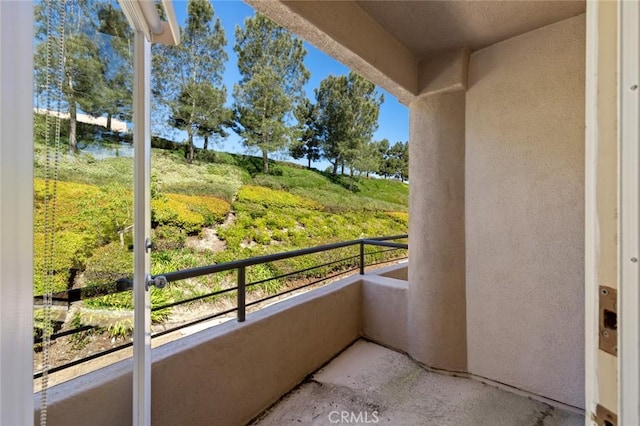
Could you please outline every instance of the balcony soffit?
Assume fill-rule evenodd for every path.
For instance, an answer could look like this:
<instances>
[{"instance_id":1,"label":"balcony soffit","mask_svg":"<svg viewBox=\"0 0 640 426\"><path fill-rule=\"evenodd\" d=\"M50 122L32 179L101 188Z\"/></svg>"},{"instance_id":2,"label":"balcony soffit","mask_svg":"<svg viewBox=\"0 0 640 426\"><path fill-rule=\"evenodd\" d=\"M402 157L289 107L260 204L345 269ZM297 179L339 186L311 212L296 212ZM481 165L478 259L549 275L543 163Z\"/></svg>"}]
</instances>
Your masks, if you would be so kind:
<instances>
[{"instance_id":1,"label":"balcony soffit","mask_svg":"<svg viewBox=\"0 0 640 426\"><path fill-rule=\"evenodd\" d=\"M357 0L357 4L390 35L407 48L418 58L427 58L440 52L467 46L473 52L498 42L571 17L584 13L587 5L584 0L552 1L543 0L533 1L402 1Z\"/></svg>"},{"instance_id":2,"label":"balcony soffit","mask_svg":"<svg viewBox=\"0 0 640 426\"><path fill-rule=\"evenodd\" d=\"M431 1L353 0L328 1L324 0L244 0L254 8L308 41L323 51L396 96L400 102L407 105L418 96L441 91L463 90L466 85L466 69L469 53L510 38L583 13L587 10L585 0L527 0L497 1L443 0Z\"/></svg>"}]
</instances>

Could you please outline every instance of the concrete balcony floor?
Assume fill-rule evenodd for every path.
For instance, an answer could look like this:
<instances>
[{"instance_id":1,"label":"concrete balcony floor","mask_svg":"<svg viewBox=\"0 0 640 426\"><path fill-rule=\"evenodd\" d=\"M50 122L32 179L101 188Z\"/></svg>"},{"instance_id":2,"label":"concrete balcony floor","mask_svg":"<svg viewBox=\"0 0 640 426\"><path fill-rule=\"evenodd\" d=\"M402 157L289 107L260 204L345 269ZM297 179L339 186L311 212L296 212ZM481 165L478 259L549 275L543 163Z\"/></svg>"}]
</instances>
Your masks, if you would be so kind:
<instances>
[{"instance_id":1,"label":"concrete balcony floor","mask_svg":"<svg viewBox=\"0 0 640 426\"><path fill-rule=\"evenodd\" d=\"M255 421L253 425L315 425L352 424L419 425L466 425L473 426L488 425L541 426L584 425L584 419L582 415L567 411L470 379L450 376L429 372L405 355L363 340L358 340L327 365L318 371L308 380L285 396L282 400Z\"/></svg>"}]
</instances>

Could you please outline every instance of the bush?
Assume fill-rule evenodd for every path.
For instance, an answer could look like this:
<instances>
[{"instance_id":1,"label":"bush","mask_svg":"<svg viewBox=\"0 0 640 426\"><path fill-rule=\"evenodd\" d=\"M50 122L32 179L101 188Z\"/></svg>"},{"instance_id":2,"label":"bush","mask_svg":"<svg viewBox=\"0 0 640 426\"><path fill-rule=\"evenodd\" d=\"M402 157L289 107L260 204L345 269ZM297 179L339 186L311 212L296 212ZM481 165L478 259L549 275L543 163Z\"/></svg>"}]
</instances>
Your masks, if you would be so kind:
<instances>
[{"instance_id":1,"label":"bush","mask_svg":"<svg viewBox=\"0 0 640 426\"><path fill-rule=\"evenodd\" d=\"M130 291L110 294L85 300L84 305L92 309L100 309L133 310L133 293ZM173 302L170 293L164 289L158 289L152 286L150 295L152 308L157 306L161 306ZM170 308L166 308L150 312L152 322L156 323L164 321L169 317L171 312ZM111 332L117 330L109 330Z\"/></svg>"},{"instance_id":2,"label":"bush","mask_svg":"<svg viewBox=\"0 0 640 426\"><path fill-rule=\"evenodd\" d=\"M114 242L98 248L94 251L93 256L87 260L85 274L85 278L87 285L115 284L116 281L121 278L130 278L133 274L133 252L129 251L126 247L122 247L118 242Z\"/></svg>"},{"instance_id":3,"label":"bush","mask_svg":"<svg viewBox=\"0 0 640 426\"><path fill-rule=\"evenodd\" d=\"M259 204L268 207L294 207L321 210L323 206L316 202L298 195L292 194L284 191L271 189L259 186L242 186L238 194L238 201Z\"/></svg>"},{"instance_id":4,"label":"bush","mask_svg":"<svg viewBox=\"0 0 640 426\"><path fill-rule=\"evenodd\" d=\"M397 222L403 225L408 226L408 213L406 212L386 212L386 214L392 218Z\"/></svg>"},{"instance_id":5,"label":"bush","mask_svg":"<svg viewBox=\"0 0 640 426\"><path fill-rule=\"evenodd\" d=\"M164 225L170 225L182 228L188 234L194 234L200 231L204 227L211 226L217 222L222 222L230 212L230 205L225 201L214 197L198 196L192 196L180 194L167 194L163 197L151 201L152 213L152 221L157 224Z\"/></svg>"},{"instance_id":6,"label":"bush","mask_svg":"<svg viewBox=\"0 0 640 426\"><path fill-rule=\"evenodd\" d=\"M51 276L53 281L52 286L53 292L59 292L71 287L73 283L72 279L75 271L83 269L84 263L94 247L92 243L92 236L82 232L78 233L67 231L59 231L55 233L55 254L51 268L53 272ZM45 289L44 271L45 265L45 238L43 233L35 233L34 238L34 294L39 295L43 294Z\"/></svg>"},{"instance_id":7,"label":"bush","mask_svg":"<svg viewBox=\"0 0 640 426\"><path fill-rule=\"evenodd\" d=\"M153 239L155 246L155 250L160 251L180 249L184 247L186 239L186 234L180 227L168 225L157 226L153 231Z\"/></svg>"}]
</instances>

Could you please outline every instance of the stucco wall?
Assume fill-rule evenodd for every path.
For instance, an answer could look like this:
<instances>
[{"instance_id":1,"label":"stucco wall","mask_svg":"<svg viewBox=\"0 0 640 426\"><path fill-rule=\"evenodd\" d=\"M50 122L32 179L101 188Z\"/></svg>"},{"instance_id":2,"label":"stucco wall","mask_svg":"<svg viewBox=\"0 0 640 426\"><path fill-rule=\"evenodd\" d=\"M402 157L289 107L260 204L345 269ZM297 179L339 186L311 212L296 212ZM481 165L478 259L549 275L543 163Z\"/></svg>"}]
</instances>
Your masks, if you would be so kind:
<instances>
[{"instance_id":1,"label":"stucco wall","mask_svg":"<svg viewBox=\"0 0 640 426\"><path fill-rule=\"evenodd\" d=\"M508 40L476 52L471 56L469 83L466 105L466 190L465 201L468 362L470 372L578 407L584 406L584 259L584 63L585 18L581 15Z\"/></svg>"},{"instance_id":2,"label":"stucco wall","mask_svg":"<svg viewBox=\"0 0 640 426\"><path fill-rule=\"evenodd\" d=\"M358 275L334 284L284 301L248 315L245 323L231 321L164 345L153 350L151 408L153 425L228 425L245 424L359 337L361 325L361 281ZM53 425L130 425L132 420L132 363L129 359L51 388L49 395L48 422ZM39 425L39 414L37 410L34 423ZM39 407L38 394L35 407Z\"/></svg>"},{"instance_id":3,"label":"stucco wall","mask_svg":"<svg viewBox=\"0 0 640 426\"><path fill-rule=\"evenodd\" d=\"M404 352L408 351L407 320L407 290L408 284L407 280L388 276L387 274L406 274L406 267L385 272L386 276L370 275L365 276L362 281L362 336L371 340Z\"/></svg>"},{"instance_id":4,"label":"stucco wall","mask_svg":"<svg viewBox=\"0 0 640 426\"><path fill-rule=\"evenodd\" d=\"M411 179L409 198L409 258L408 273L409 281L407 299L409 354L416 360L431 367L462 372L467 371L467 361L464 212L465 194L465 93L461 91L453 93L439 93L415 100L410 106L409 172Z\"/></svg>"}]
</instances>

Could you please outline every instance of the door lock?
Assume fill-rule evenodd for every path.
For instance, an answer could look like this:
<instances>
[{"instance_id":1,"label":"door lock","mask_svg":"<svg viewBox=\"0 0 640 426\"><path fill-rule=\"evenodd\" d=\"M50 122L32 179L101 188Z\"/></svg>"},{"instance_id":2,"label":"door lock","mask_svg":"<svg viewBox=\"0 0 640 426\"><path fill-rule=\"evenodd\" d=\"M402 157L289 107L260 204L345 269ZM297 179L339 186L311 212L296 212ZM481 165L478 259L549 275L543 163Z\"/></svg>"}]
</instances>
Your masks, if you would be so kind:
<instances>
[{"instance_id":1,"label":"door lock","mask_svg":"<svg viewBox=\"0 0 640 426\"><path fill-rule=\"evenodd\" d=\"M612 355L617 356L617 291L613 288L605 286L599 286L599 348L604 351Z\"/></svg>"}]
</instances>

